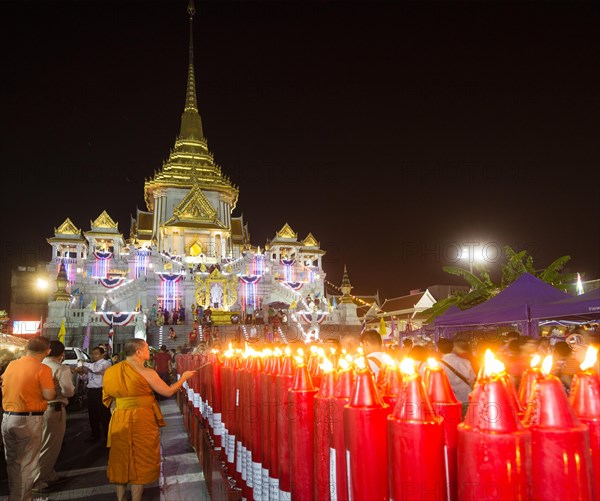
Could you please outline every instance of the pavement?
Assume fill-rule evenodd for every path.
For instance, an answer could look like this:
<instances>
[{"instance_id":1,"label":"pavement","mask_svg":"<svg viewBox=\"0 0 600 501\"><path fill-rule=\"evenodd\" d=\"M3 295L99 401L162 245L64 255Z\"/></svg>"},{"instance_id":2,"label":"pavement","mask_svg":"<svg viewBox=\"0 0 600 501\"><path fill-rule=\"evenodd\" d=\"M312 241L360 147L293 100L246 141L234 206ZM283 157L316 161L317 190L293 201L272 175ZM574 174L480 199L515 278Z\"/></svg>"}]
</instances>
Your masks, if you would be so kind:
<instances>
[{"instance_id":1,"label":"pavement","mask_svg":"<svg viewBox=\"0 0 600 501\"><path fill-rule=\"evenodd\" d=\"M67 430L56 468L57 473L67 479L45 495L49 501L70 500L105 501L116 498L114 486L107 481L106 472L108 457L108 450L103 442L89 444L84 442L89 434L87 409L69 412L67 416ZM158 481L145 487L142 501L211 501L196 453L189 443L175 396L165 400L159 401L167 426L161 429L161 473ZM8 493L8 486L4 470L0 483L0 500L4 501Z\"/></svg>"}]
</instances>

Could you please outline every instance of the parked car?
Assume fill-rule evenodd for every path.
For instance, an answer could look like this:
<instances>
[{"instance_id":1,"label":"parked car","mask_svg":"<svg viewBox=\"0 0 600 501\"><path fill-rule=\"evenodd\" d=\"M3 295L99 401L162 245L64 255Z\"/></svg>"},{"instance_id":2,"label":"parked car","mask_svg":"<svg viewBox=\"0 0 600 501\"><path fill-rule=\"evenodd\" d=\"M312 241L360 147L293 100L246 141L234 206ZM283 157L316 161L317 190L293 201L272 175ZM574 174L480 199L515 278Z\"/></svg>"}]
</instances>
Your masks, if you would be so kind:
<instances>
[{"instance_id":1,"label":"parked car","mask_svg":"<svg viewBox=\"0 0 600 501\"><path fill-rule=\"evenodd\" d=\"M78 410L82 408L86 400L86 381L77 373L73 373L73 381L75 388L75 394L69 398L69 403L68 407L71 409ZM84 351L80 348L76 347L65 347L65 355L63 364L74 367L76 367L78 360L82 360L86 362L92 362L91 357Z\"/></svg>"}]
</instances>

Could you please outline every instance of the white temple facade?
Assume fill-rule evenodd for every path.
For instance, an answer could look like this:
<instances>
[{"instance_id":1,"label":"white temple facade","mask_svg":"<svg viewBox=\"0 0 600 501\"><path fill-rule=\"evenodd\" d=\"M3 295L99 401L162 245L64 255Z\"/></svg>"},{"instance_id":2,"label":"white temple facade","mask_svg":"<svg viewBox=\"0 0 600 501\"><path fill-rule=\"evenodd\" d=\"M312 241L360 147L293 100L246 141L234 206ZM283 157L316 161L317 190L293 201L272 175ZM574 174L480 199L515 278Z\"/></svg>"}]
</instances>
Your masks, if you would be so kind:
<instances>
[{"instance_id":1,"label":"white temple facade","mask_svg":"<svg viewBox=\"0 0 600 501\"><path fill-rule=\"evenodd\" d=\"M251 243L248 226L242 217L234 217L239 190L215 162L204 137L196 96L193 56L193 4L189 9L190 33L189 60L186 100L179 134L168 158L143 185L146 211L137 209L129 224L129 234L126 239L107 209L90 221L90 230L82 231L68 218L54 230L54 236L47 240L52 247L52 259L48 265L49 274L57 274L57 282L66 281L51 299L44 329L57 329L65 319L70 328L105 327L109 324L134 326L136 315L149 313L154 306L172 311L183 310L189 324L192 305L212 308L214 325L225 325L238 322L258 313L266 319L270 306L286 310L302 332L324 323L357 323L356 314L347 311L349 303L345 303L343 316L333 310L325 298L325 273L321 265L325 252L312 234L301 237L286 223L262 248Z\"/></svg>"}]
</instances>

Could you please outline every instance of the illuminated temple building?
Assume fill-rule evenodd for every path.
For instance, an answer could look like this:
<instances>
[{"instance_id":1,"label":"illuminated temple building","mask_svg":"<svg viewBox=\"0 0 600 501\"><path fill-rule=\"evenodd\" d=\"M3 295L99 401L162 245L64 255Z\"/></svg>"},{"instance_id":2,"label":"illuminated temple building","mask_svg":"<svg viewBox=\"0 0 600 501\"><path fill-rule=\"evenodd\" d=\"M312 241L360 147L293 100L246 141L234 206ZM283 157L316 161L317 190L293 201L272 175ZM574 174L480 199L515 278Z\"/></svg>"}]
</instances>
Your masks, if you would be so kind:
<instances>
[{"instance_id":1,"label":"illuminated temple building","mask_svg":"<svg viewBox=\"0 0 600 501\"><path fill-rule=\"evenodd\" d=\"M77 228L68 217L47 241L52 247L52 259L47 268L51 276L57 276L58 291L50 298L48 317L44 325L45 331L56 332L64 318L71 336L67 335L66 343L76 343L88 325L96 333L107 332L109 324L134 327L139 307L147 316L154 304L171 311L181 308L185 310L189 332L191 304L212 308L214 325L228 325L245 319L260 310L267 319L269 306L289 309L290 319L304 335L322 324L358 324L355 306L345 297L338 306L329 304L325 298L322 258L325 253L312 233L301 237L286 223L263 247L251 245L248 224L242 218L232 216L238 200L239 189L222 171L208 148L197 103L193 58L193 1L188 8L190 25L189 63L185 104L179 133L169 157L143 186L147 211L137 210L130 222L129 237L125 238L107 210L91 219L88 231ZM351 285L346 274L343 290L348 297Z\"/></svg>"}]
</instances>

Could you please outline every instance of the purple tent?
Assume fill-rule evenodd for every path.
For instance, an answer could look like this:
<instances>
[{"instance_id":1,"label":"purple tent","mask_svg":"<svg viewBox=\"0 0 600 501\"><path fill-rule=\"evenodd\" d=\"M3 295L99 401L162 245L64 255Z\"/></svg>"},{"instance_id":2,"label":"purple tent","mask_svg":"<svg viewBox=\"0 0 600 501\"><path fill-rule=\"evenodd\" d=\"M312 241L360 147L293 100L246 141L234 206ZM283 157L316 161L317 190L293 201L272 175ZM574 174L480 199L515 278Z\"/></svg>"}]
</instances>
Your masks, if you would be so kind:
<instances>
[{"instance_id":1,"label":"purple tent","mask_svg":"<svg viewBox=\"0 0 600 501\"><path fill-rule=\"evenodd\" d=\"M525 335L537 335L537 321L533 326L530 310L533 306L566 299L572 296L552 286L528 273L525 273L498 294L485 302L467 310L443 315L435 319L436 341L442 333L451 331L468 330L469 328L503 324L518 324Z\"/></svg>"},{"instance_id":2,"label":"purple tent","mask_svg":"<svg viewBox=\"0 0 600 501\"><path fill-rule=\"evenodd\" d=\"M600 289L595 289L584 294L576 296L571 296L566 299L533 306L531 308L531 319L561 319L575 316L591 320L595 320L600 319Z\"/></svg>"}]
</instances>

